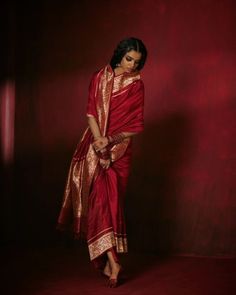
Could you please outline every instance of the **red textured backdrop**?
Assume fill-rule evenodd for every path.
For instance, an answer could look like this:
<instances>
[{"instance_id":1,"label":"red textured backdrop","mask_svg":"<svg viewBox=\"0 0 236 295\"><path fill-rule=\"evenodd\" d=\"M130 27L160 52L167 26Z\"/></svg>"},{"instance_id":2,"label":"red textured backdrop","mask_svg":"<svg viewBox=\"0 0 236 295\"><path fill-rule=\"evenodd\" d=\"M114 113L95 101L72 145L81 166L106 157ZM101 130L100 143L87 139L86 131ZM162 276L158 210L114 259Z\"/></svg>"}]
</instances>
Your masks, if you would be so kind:
<instances>
[{"instance_id":1,"label":"red textured backdrop","mask_svg":"<svg viewBox=\"0 0 236 295\"><path fill-rule=\"evenodd\" d=\"M109 62L113 50L119 40L128 36L136 36L142 38L148 49L149 55L143 74L146 90L145 117L145 132L136 138L132 173L128 187L126 212L131 248L159 252L207 255L236 255L236 230L235 167L236 145L235 139L236 95L236 41L235 6L234 1L206 0L195 1L153 0L101 1L70 1L66 4L52 3L29 4L27 8L17 6L7 7L10 18L10 33L15 42L10 42L15 51L15 70L11 71L11 77L15 76L16 101L15 132L15 159L6 183L11 179L14 183L9 201L7 184L3 190L6 209L4 217L4 236L6 240L31 241L51 241L56 239L54 228L62 196L70 159L82 132L86 125L85 110L89 80L93 72Z\"/></svg>"}]
</instances>

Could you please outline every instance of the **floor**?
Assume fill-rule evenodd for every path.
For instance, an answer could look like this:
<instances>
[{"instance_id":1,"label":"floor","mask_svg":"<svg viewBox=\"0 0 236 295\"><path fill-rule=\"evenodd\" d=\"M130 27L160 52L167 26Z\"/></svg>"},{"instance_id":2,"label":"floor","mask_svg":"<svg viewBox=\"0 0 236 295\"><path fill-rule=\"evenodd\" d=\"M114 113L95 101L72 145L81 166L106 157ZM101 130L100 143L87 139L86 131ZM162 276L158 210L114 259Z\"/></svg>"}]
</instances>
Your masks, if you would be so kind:
<instances>
[{"instance_id":1,"label":"floor","mask_svg":"<svg viewBox=\"0 0 236 295\"><path fill-rule=\"evenodd\" d=\"M22 294L27 295L96 295L100 294L105 295L109 294L130 295L150 295L154 294L163 295L230 295L236 294L236 259L208 258L175 256L162 258L150 254L130 253L122 257L121 261L124 268L123 278L120 286L114 290L107 287L107 279L100 275L93 267L89 261L87 250L84 246L79 247L63 246L56 247L48 246L21 248L3 248L1 252L1 261L2 269L1 274L3 291L0 292L5 295L9 294L14 295Z\"/></svg>"}]
</instances>

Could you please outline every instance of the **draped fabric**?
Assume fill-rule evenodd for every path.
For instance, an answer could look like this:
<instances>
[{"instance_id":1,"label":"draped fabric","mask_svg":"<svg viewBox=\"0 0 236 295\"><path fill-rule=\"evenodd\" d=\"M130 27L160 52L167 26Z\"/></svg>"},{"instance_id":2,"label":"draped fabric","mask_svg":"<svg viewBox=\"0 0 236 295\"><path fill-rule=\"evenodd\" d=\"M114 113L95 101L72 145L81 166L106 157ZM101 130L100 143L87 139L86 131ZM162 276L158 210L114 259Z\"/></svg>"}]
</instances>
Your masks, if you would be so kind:
<instances>
[{"instance_id":1,"label":"draped fabric","mask_svg":"<svg viewBox=\"0 0 236 295\"><path fill-rule=\"evenodd\" d=\"M72 159L64 195L63 202L58 221L59 228L72 227L76 237L84 237L87 239L90 257L95 262L99 262L99 260L108 249L112 250L116 259L118 259L115 253L122 253L127 252L127 241L125 223L123 209L125 188L126 188L128 178L131 154L131 139L127 138L120 143L115 145L110 149L110 153L112 164L108 169L103 169L99 164L99 160L92 146L93 138L90 129L86 129ZM144 88L138 72L132 73L125 73L116 77L110 66L108 65L93 75L89 89L89 94L87 110L87 116L93 116L98 123L102 135L105 136L122 132L133 132L137 133L143 131L143 118Z\"/></svg>"}]
</instances>

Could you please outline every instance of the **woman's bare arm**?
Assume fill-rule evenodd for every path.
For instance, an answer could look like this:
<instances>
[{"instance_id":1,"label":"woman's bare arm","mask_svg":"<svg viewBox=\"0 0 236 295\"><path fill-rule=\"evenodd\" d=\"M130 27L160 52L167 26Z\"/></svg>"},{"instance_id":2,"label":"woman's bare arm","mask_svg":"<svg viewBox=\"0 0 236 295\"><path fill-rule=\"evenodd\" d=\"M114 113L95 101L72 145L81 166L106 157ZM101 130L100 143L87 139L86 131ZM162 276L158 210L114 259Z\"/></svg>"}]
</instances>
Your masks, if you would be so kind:
<instances>
[{"instance_id":1,"label":"woman's bare arm","mask_svg":"<svg viewBox=\"0 0 236 295\"><path fill-rule=\"evenodd\" d=\"M122 132L122 134L123 134L125 138L130 137L131 137L137 134L136 132Z\"/></svg>"},{"instance_id":2,"label":"woman's bare arm","mask_svg":"<svg viewBox=\"0 0 236 295\"><path fill-rule=\"evenodd\" d=\"M96 151L102 150L108 143L108 142L107 138L103 137L101 137L101 134L100 129L96 120L93 116L88 116L88 124L93 135L94 139L93 145ZM99 160L100 164L104 169L108 169L110 165L111 162L110 159L102 159L100 158ZM107 142L105 145L105 141L107 141Z\"/></svg>"},{"instance_id":3,"label":"woman's bare arm","mask_svg":"<svg viewBox=\"0 0 236 295\"><path fill-rule=\"evenodd\" d=\"M98 124L94 116L88 116L88 124L93 135L94 139L94 147L97 151L101 150L107 146L109 142L107 137L103 137L101 134ZM125 138L133 136L137 133L133 132L122 132L122 137Z\"/></svg>"},{"instance_id":4,"label":"woman's bare arm","mask_svg":"<svg viewBox=\"0 0 236 295\"><path fill-rule=\"evenodd\" d=\"M106 137L101 136L101 137L96 138L94 141L94 148L99 151L100 150L104 149L110 142L109 139L110 136ZM120 135L118 136L121 136L122 140L126 138L131 137L137 134L136 132L122 132L118 134Z\"/></svg>"},{"instance_id":5,"label":"woman's bare arm","mask_svg":"<svg viewBox=\"0 0 236 295\"><path fill-rule=\"evenodd\" d=\"M100 136L101 138L101 133L97 122L95 118L93 116L89 116L87 117L88 119L88 124L93 135L94 139L95 140L99 138Z\"/></svg>"}]
</instances>

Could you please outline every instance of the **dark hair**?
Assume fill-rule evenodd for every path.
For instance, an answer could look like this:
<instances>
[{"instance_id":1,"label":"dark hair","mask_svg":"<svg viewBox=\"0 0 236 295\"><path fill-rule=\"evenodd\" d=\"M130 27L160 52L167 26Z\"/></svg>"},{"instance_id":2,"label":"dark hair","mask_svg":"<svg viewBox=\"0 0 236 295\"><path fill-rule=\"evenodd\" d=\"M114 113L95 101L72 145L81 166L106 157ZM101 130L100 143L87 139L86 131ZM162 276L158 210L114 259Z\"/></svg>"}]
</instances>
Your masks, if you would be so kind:
<instances>
[{"instance_id":1,"label":"dark hair","mask_svg":"<svg viewBox=\"0 0 236 295\"><path fill-rule=\"evenodd\" d=\"M147 56L147 51L145 46L141 40L136 38L130 37L132 38L123 39L125 40L120 41L115 50L111 59L110 64L113 70L117 67L117 64L119 64L126 53L132 50L136 51L141 53L141 59L137 67L137 70L141 70L144 66Z\"/></svg>"}]
</instances>

